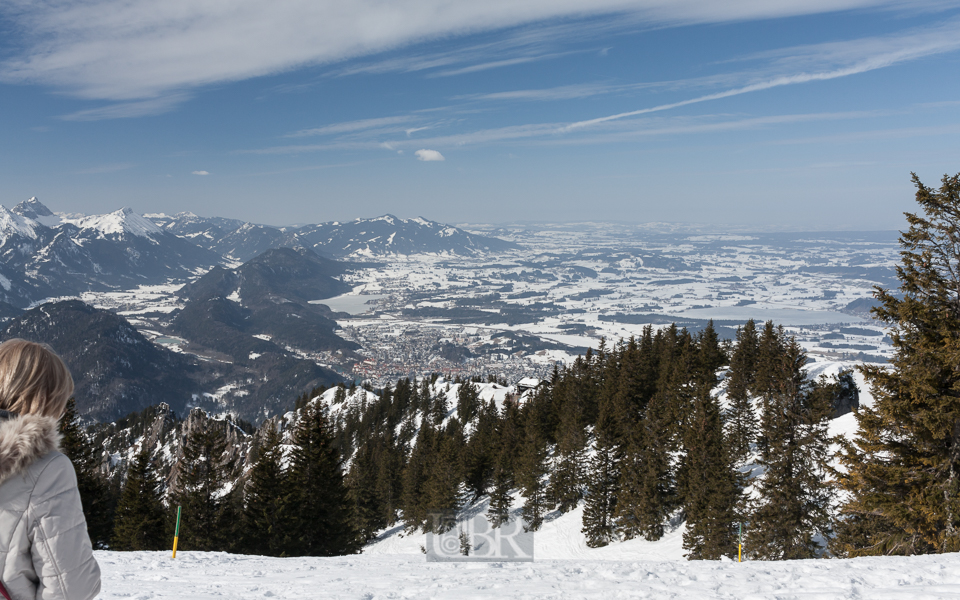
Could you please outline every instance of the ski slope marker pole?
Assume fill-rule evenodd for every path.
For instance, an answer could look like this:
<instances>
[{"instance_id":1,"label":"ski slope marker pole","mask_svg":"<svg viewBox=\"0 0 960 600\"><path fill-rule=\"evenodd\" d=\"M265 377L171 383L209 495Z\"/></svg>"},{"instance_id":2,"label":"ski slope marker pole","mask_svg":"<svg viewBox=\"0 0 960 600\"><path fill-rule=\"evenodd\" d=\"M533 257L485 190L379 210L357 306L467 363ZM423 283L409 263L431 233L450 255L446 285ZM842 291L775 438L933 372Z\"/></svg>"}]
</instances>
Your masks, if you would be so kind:
<instances>
[{"instance_id":1,"label":"ski slope marker pole","mask_svg":"<svg viewBox=\"0 0 960 600\"><path fill-rule=\"evenodd\" d=\"M738 563L742 561L742 522L738 523L739 528L738 541Z\"/></svg>"},{"instance_id":2,"label":"ski slope marker pole","mask_svg":"<svg viewBox=\"0 0 960 600\"><path fill-rule=\"evenodd\" d=\"M172 558L176 559L177 545L178 545L179 529L181 514L181 506L178 506L175 533L174 541L173 545Z\"/></svg>"}]
</instances>

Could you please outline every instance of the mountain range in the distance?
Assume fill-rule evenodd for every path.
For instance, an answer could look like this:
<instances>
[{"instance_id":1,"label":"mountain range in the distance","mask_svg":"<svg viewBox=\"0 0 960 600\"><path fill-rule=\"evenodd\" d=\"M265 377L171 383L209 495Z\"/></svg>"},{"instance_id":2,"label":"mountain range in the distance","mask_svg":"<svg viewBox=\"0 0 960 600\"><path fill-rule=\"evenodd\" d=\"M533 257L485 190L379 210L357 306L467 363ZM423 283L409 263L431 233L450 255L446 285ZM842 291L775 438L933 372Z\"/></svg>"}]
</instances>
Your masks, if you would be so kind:
<instances>
[{"instance_id":1,"label":"mountain range in the distance","mask_svg":"<svg viewBox=\"0 0 960 600\"><path fill-rule=\"evenodd\" d=\"M87 418L107 421L164 401L180 413L192 406L205 406L256 421L282 410L305 390L343 380L339 374L304 357L304 353L335 352L351 356L358 346L337 336L334 316L325 305L310 303L350 291L339 277L348 269L362 268L363 260L410 254L475 256L513 249L515 244L420 218L402 220L393 216L281 228L216 217L199 217L191 213L141 215L127 208L103 215L56 214L34 197L10 209L0 206L0 321L0 339L21 337L51 344L64 358L75 377L77 408ZM74 298L88 291L117 291L158 284L185 284L178 293L184 304L156 325L188 342L181 354L151 343L120 314L91 307Z\"/></svg>"},{"instance_id":2,"label":"mountain range in the distance","mask_svg":"<svg viewBox=\"0 0 960 600\"><path fill-rule=\"evenodd\" d=\"M388 215L376 218L279 228L218 217L200 217L191 213L140 215L127 207L105 215L78 215L53 212L34 197L8 209L0 205L0 301L22 309L46 298L78 295L83 292L129 289L145 284L187 281L216 266L235 266L276 247L306 248L331 259L371 258L394 255L432 254L468 256L514 249L514 244L421 218L401 219Z\"/></svg>"}]
</instances>

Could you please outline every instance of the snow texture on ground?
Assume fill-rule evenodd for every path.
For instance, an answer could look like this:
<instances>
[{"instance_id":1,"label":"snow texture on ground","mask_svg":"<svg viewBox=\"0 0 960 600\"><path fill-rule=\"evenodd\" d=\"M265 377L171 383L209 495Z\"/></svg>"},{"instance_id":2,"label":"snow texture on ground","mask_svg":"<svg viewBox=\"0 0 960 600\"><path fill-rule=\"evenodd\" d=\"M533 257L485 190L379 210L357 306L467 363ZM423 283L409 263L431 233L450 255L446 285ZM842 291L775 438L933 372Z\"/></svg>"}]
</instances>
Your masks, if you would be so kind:
<instances>
[{"instance_id":1,"label":"snow texture on ground","mask_svg":"<svg viewBox=\"0 0 960 600\"><path fill-rule=\"evenodd\" d=\"M766 562L621 560L539 560L533 563L428 563L423 556L356 556L329 558L275 558L181 551L174 560L168 552L101 552L96 553L104 577L100 599L176 600L276 598L379 599L411 598L422 599L592 598L611 600L619 598L746 599L907 599L960 598L960 554L932 556Z\"/></svg>"}]
</instances>

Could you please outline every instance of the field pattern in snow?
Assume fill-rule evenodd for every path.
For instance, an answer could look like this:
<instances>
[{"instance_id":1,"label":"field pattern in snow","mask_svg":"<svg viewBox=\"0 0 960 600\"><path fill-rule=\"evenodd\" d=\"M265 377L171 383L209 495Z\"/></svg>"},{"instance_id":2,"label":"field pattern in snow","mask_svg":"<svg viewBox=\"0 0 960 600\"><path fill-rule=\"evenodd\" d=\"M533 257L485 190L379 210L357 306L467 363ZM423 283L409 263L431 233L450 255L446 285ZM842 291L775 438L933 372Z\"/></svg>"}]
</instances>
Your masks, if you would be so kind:
<instances>
[{"instance_id":1,"label":"field pattern in snow","mask_svg":"<svg viewBox=\"0 0 960 600\"><path fill-rule=\"evenodd\" d=\"M706 598L750 598L885 599L960 598L960 555L771 562L599 561L540 561L533 563L426 563L423 557L397 556L355 556L331 558L273 558L240 556L221 553L181 552L174 561L167 552L101 552L95 553L103 571L102 599L173 599L182 600L250 598L317 599L447 598L451 599L558 598L681 598L691 600Z\"/></svg>"}]
</instances>

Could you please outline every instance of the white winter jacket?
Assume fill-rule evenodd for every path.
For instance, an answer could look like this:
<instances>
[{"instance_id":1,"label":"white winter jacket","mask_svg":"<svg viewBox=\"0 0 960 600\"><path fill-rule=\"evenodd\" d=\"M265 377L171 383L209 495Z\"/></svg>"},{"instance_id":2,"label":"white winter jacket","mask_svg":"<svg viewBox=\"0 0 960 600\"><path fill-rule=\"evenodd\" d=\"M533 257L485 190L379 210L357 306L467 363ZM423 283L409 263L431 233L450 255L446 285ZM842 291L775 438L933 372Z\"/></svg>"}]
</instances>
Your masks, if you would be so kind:
<instances>
[{"instance_id":1,"label":"white winter jacket","mask_svg":"<svg viewBox=\"0 0 960 600\"><path fill-rule=\"evenodd\" d=\"M90 600L100 592L100 571L92 553L73 466L70 460L58 450L60 438L56 419L33 415L16 416L0 410L0 579L14 600Z\"/></svg>"}]
</instances>

